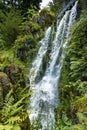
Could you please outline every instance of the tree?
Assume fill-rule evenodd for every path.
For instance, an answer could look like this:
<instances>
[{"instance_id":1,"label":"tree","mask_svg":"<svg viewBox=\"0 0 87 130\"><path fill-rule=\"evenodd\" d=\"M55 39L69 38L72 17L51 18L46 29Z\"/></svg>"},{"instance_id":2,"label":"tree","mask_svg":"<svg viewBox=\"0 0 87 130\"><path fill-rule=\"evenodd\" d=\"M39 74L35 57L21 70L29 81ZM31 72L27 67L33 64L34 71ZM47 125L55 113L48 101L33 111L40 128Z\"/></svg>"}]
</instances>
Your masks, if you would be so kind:
<instances>
[{"instance_id":1,"label":"tree","mask_svg":"<svg viewBox=\"0 0 87 130\"><path fill-rule=\"evenodd\" d=\"M12 9L8 14L8 12L6 13L7 12L3 13L1 10L0 17L1 21L0 22L0 32L3 36L3 38L6 42L7 46L8 45L12 44L15 40L20 31L20 29L19 25L21 24L22 20L22 18L19 11L17 10Z\"/></svg>"}]
</instances>

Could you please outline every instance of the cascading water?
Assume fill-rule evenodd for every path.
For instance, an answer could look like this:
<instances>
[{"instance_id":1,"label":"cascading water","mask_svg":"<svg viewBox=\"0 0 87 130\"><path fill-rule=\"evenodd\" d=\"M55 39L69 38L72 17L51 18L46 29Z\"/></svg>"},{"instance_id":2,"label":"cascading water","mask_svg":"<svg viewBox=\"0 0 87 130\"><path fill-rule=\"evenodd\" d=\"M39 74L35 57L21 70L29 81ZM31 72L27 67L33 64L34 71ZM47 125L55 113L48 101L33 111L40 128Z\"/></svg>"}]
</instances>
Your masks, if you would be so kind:
<instances>
[{"instance_id":1,"label":"cascading water","mask_svg":"<svg viewBox=\"0 0 87 130\"><path fill-rule=\"evenodd\" d=\"M49 41L51 33L51 27L49 27L46 32L45 37L38 43L41 45L37 55L33 63L32 62L32 67L30 71L30 84L32 87L35 86L35 80L37 76L41 66L43 58L45 55L46 54L49 43Z\"/></svg>"},{"instance_id":2,"label":"cascading water","mask_svg":"<svg viewBox=\"0 0 87 130\"><path fill-rule=\"evenodd\" d=\"M78 1L77 3L76 1L74 6L73 6L71 10L66 11L66 12L62 19L57 21L57 29L56 34L52 43L52 49L51 49L49 62L44 75L39 81L38 83L35 83L35 79L36 79L38 72L39 74L41 63L42 65L42 60L47 51L48 47L50 43L49 41L51 36L51 30L50 26L46 32L44 39L42 39L40 48L36 57L32 65L32 67L30 71L30 81L31 91L33 88L33 93L31 97L31 104L30 102L31 111L30 118L31 122L37 120L39 117L39 123L41 123L42 128L38 128L38 130L47 130L45 129L51 130L55 130L55 113L54 111L56 107L58 107L59 102L58 97L58 82L60 75L61 70L63 62L64 55L64 48L66 47L67 43L70 38L70 28L72 25L76 17L76 10ZM64 42L65 40L66 38L66 42Z\"/></svg>"}]
</instances>

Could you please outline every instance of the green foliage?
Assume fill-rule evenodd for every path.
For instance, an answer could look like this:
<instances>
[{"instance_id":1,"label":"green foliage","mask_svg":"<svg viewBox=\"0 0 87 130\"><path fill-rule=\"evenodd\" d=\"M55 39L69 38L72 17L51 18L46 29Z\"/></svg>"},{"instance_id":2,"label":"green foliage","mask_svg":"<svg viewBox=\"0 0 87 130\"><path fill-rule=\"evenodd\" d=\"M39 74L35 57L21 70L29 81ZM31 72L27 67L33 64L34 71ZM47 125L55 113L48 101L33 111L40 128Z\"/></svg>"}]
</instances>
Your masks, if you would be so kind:
<instances>
[{"instance_id":1,"label":"green foliage","mask_svg":"<svg viewBox=\"0 0 87 130\"><path fill-rule=\"evenodd\" d=\"M50 25L54 24L56 19L55 14L53 11L49 10L46 8L45 8L41 10L39 14L39 22L42 28L47 26L48 27Z\"/></svg>"},{"instance_id":2,"label":"green foliage","mask_svg":"<svg viewBox=\"0 0 87 130\"><path fill-rule=\"evenodd\" d=\"M33 6L34 4L38 7L39 3L38 5L37 1L30 1L28 0L27 2L23 1L20 3L21 1L19 0L18 6L17 7L16 3L11 0L12 1L7 1L7 5L6 6L4 2L5 8L2 10L0 10L0 71L5 71L6 66L7 68L7 74L12 84L12 91L8 93L6 97L4 97L5 99L4 104L3 104L1 109L0 110L0 118L1 116L0 123L0 130L28 130L30 129L30 125L27 112L25 111L29 108L27 108L27 104L29 103L29 99L30 93L28 95L28 91L29 87L25 88L25 83L23 87L22 81L22 79L24 84L25 80L23 79L22 78L22 74L20 71L19 74L14 74L17 72L12 72L14 73L13 76L9 69L9 65L12 64L20 66L20 68L25 69L24 72L24 74L26 73L25 71L27 71L27 68L25 68L27 59L30 63L30 65L33 58L34 58L37 47L38 40L40 40L43 34L42 28L37 20L35 20L35 17L40 20L39 14L36 12L37 8L32 6L28 9L28 8L30 5L31 2ZM55 21L55 16L53 12L49 11L45 12L47 13L48 17L46 20L46 24L48 24L47 26ZM39 122L39 126L34 127L34 130L40 128L41 128L41 124ZM28 10L24 15L20 15L25 12L25 10L29 9ZM18 8L21 8L22 11L19 11ZM1 94L1 99L3 98ZM20 78L16 77L19 76L20 76ZM12 83L12 79L14 80ZM45 27L46 26L42 27L45 28ZM1 8L1 3L0 6ZM37 0L39 1L41 0Z\"/></svg>"},{"instance_id":3,"label":"green foliage","mask_svg":"<svg viewBox=\"0 0 87 130\"><path fill-rule=\"evenodd\" d=\"M35 34L40 31L41 28L40 27L38 23L36 23L32 22L31 24L30 22L30 32L33 34Z\"/></svg>"},{"instance_id":4,"label":"green foliage","mask_svg":"<svg viewBox=\"0 0 87 130\"><path fill-rule=\"evenodd\" d=\"M63 100L63 102L66 101L67 98L69 104L69 100L70 102L76 99L78 97L76 96L82 95L80 96L84 96L85 93L87 93L87 89L86 85L87 87L87 82L86 81L82 82L81 80L77 80L76 82L69 82L68 85L64 85L62 88L61 90L60 88L60 94L63 96L59 97ZM66 100L64 100L64 99L65 99Z\"/></svg>"},{"instance_id":5,"label":"green foliage","mask_svg":"<svg viewBox=\"0 0 87 130\"><path fill-rule=\"evenodd\" d=\"M15 125L4 125L0 124L0 130L21 130L21 128L19 126Z\"/></svg>"},{"instance_id":6,"label":"green foliage","mask_svg":"<svg viewBox=\"0 0 87 130\"><path fill-rule=\"evenodd\" d=\"M36 36L36 39L39 34L40 36L40 32L41 28L40 25L37 23L29 21L31 22L28 21L26 21L22 24L21 29L23 33L24 35L24 33L29 35ZM34 36L34 38L35 38L35 37Z\"/></svg>"},{"instance_id":7,"label":"green foliage","mask_svg":"<svg viewBox=\"0 0 87 130\"><path fill-rule=\"evenodd\" d=\"M83 9L87 9L87 1L85 0L79 0L81 8L81 9L85 10Z\"/></svg>"},{"instance_id":8,"label":"green foliage","mask_svg":"<svg viewBox=\"0 0 87 130\"><path fill-rule=\"evenodd\" d=\"M5 46L4 49L0 51L0 70L4 71L2 70L11 63L17 64L18 65L22 68L24 68L24 66L25 66L23 62L18 59L14 56L14 48L6 49L5 50Z\"/></svg>"},{"instance_id":9,"label":"green foliage","mask_svg":"<svg viewBox=\"0 0 87 130\"><path fill-rule=\"evenodd\" d=\"M13 90L12 90L6 95L3 107L0 112L0 117L2 117L0 120L0 126L1 130L5 129L5 130L9 129L10 130L14 130L18 129L16 130L21 130L21 125L25 120L28 116L27 112L26 114L26 109L25 104L26 100L30 94L26 92L25 94L25 91L27 89L23 89L25 90L21 90L23 91L18 93L22 93L19 95L21 95L19 99L16 98L15 100L14 97Z\"/></svg>"},{"instance_id":10,"label":"green foliage","mask_svg":"<svg viewBox=\"0 0 87 130\"><path fill-rule=\"evenodd\" d=\"M86 94L82 97L78 97L78 99L77 99L73 102L72 103L72 109L74 109L76 111L85 113L83 112L87 112L87 94Z\"/></svg>"},{"instance_id":11,"label":"green foliage","mask_svg":"<svg viewBox=\"0 0 87 130\"><path fill-rule=\"evenodd\" d=\"M4 49L4 46L5 42L2 37L2 35L0 35L0 50Z\"/></svg>"},{"instance_id":12,"label":"green foliage","mask_svg":"<svg viewBox=\"0 0 87 130\"><path fill-rule=\"evenodd\" d=\"M63 66L60 79L59 87L60 101L60 105L58 111L59 115L62 116L63 114L64 111L70 120L71 118L71 124L75 124L73 125L72 125L75 130L83 130L87 129L87 124L83 125L83 123L80 118L83 118L85 112L86 114L87 110L87 46L86 48L87 40L87 14L86 16L87 11L86 9L84 10L82 10L81 16L79 21L76 22L73 26L71 30L71 38L67 48L66 49L66 57L65 57ZM77 113L81 113L82 114L77 114ZM61 120L63 120L62 118Z\"/></svg>"},{"instance_id":13,"label":"green foliage","mask_svg":"<svg viewBox=\"0 0 87 130\"><path fill-rule=\"evenodd\" d=\"M87 52L87 46L86 48L87 40L87 27L86 29L87 25L87 17L83 18L83 17L79 20L81 21L79 21L74 25L72 29L72 33L71 33L72 35L69 45L67 49L68 49L68 53L67 54L70 61L70 67L71 73L70 71L70 76L73 80L73 78L77 80L79 78L82 80L86 80L87 74L87 62L86 64L87 58L87 54L86 56Z\"/></svg>"},{"instance_id":14,"label":"green foliage","mask_svg":"<svg viewBox=\"0 0 87 130\"><path fill-rule=\"evenodd\" d=\"M4 21L6 17L2 10L0 10L0 22L4 22Z\"/></svg>"},{"instance_id":15,"label":"green foliage","mask_svg":"<svg viewBox=\"0 0 87 130\"><path fill-rule=\"evenodd\" d=\"M32 35L23 35L25 36L22 35L18 37L15 42L15 46L18 48L20 48L26 46L30 48L31 48L35 47L35 42Z\"/></svg>"},{"instance_id":16,"label":"green foliage","mask_svg":"<svg viewBox=\"0 0 87 130\"><path fill-rule=\"evenodd\" d=\"M81 17L80 15L81 19L84 19L85 16L87 19L87 15L85 14L87 14L87 10L86 9L82 9L84 10L81 10Z\"/></svg>"},{"instance_id":17,"label":"green foliage","mask_svg":"<svg viewBox=\"0 0 87 130\"><path fill-rule=\"evenodd\" d=\"M16 10L10 10L12 11L5 13L7 14L2 13L3 15L3 19L2 20L4 21L0 22L0 32L3 36L4 42L5 40L5 45L8 45L6 46L13 44L13 43L15 40L20 31L19 25L21 24L22 20L21 15L20 17L20 12Z\"/></svg>"},{"instance_id":18,"label":"green foliage","mask_svg":"<svg viewBox=\"0 0 87 130\"><path fill-rule=\"evenodd\" d=\"M37 118L36 120L32 122L31 129L32 130L37 130L42 128L41 122L40 119L41 118Z\"/></svg>"},{"instance_id":19,"label":"green foliage","mask_svg":"<svg viewBox=\"0 0 87 130\"><path fill-rule=\"evenodd\" d=\"M27 19L30 21L32 21L32 19L37 13L36 8L37 7L33 6L32 7L28 9L27 14Z\"/></svg>"},{"instance_id":20,"label":"green foliage","mask_svg":"<svg viewBox=\"0 0 87 130\"><path fill-rule=\"evenodd\" d=\"M86 130L87 128L87 117L85 112L84 114L79 112L77 114L79 120L79 124L74 125L74 129L77 130Z\"/></svg>"},{"instance_id":21,"label":"green foliage","mask_svg":"<svg viewBox=\"0 0 87 130\"><path fill-rule=\"evenodd\" d=\"M50 6L50 10L52 10L57 16L58 14L62 8L64 0L63 2L63 0L59 0L58 2L58 0L54 0L54 4L50 3L49 6Z\"/></svg>"},{"instance_id":22,"label":"green foliage","mask_svg":"<svg viewBox=\"0 0 87 130\"><path fill-rule=\"evenodd\" d=\"M77 115L79 119L80 123L83 128L83 130L86 130L87 128L87 116L86 115L87 113L81 114L83 113L77 113Z\"/></svg>"},{"instance_id":23,"label":"green foliage","mask_svg":"<svg viewBox=\"0 0 87 130\"><path fill-rule=\"evenodd\" d=\"M59 116L56 123L56 129L54 130L74 130L73 125L72 127L72 122L70 121L66 115L66 114L63 113L62 117L60 118Z\"/></svg>"},{"instance_id":24,"label":"green foliage","mask_svg":"<svg viewBox=\"0 0 87 130\"><path fill-rule=\"evenodd\" d=\"M81 96L83 96L86 92L87 94L87 81L83 81L83 83L81 80L77 80L74 84L74 86Z\"/></svg>"},{"instance_id":25,"label":"green foliage","mask_svg":"<svg viewBox=\"0 0 87 130\"><path fill-rule=\"evenodd\" d=\"M20 27L21 31L21 34L26 35L30 35L30 38L32 35L32 38L36 40L38 43L38 39L39 41L41 36L42 36L42 30L40 25L37 20L39 16L39 14L36 10L36 7L31 7L33 8L29 8L27 12L27 15L28 16L24 17L24 21L22 23Z\"/></svg>"},{"instance_id":26,"label":"green foliage","mask_svg":"<svg viewBox=\"0 0 87 130\"><path fill-rule=\"evenodd\" d=\"M46 9L48 8L43 8L40 12L40 14L46 14L47 16L54 17L55 19L55 15L53 11Z\"/></svg>"},{"instance_id":27,"label":"green foliage","mask_svg":"<svg viewBox=\"0 0 87 130\"><path fill-rule=\"evenodd\" d=\"M0 9L1 9L5 10L6 8L2 0L0 0Z\"/></svg>"},{"instance_id":28,"label":"green foliage","mask_svg":"<svg viewBox=\"0 0 87 130\"><path fill-rule=\"evenodd\" d=\"M14 45L16 56L22 60L23 61L27 60L28 57L28 60L30 56L31 57L33 58L34 55L36 50L36 42L33 37L32 35L22 35L18 37L15 42L15 47Z\"/></svg>"}]
</instances>

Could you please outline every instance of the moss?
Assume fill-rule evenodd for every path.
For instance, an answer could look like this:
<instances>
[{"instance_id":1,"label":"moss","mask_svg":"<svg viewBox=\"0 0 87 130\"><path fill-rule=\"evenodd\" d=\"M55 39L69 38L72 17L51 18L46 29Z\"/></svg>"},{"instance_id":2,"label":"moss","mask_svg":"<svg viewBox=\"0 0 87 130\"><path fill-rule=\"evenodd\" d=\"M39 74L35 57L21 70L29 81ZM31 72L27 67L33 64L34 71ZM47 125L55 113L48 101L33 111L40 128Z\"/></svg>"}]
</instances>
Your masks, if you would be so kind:
<instances>
[{"instance_id":1,"label":"moss","mask_svg":"<svg viewBox=\"0 0 87 130\"><path fill-rule=\"evenodd\" d=\"M82 97L78 97L78 99L73 102L72 103L72 110L74 111L81 112L85 113L83 112L87 112L87 94L86 94Z\"/></svg>"},{"instance_id":2,"label":"moss","mask_svg":"<svg viewBox=\"0 0 87 130\"><path fill-rule=\"evenodd\" d=\"M21 68L24 68L25 64L24 66L24 63L17 58L16 57L14 54L16 54L13 52L15 52L14 48L10 48L8 49L4 48L4 50L1 50L0 53L0 70L3 71L5 67L6 66L12 63L19 65Z\"/></svg>"},{"instance_id":3,"label":"moss","mask_svg":"<svg viewBox=\"0 0 87 130\"><path fill-rule=\"evenodd\" d=\"M44 10L43 8L39 14L39 22L38 22L42 28L47 27L55 23L56 17L54 13L54 12L47 10L49 9L44 8Z\"/></svg>"}]
</instances>

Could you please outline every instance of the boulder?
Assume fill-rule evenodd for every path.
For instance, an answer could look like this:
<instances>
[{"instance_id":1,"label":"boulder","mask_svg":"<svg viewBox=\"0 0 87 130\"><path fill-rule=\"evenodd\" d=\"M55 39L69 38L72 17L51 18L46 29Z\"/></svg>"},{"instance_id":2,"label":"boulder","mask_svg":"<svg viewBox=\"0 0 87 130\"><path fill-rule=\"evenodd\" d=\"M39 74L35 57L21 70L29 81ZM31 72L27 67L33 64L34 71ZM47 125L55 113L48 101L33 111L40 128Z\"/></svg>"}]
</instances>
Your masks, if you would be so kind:
<instances>
[{"instance_id":1,"label":"boulder","mask_svg":"<svg viewBox=\"0 0 87 130\"><path fill-rule=\"evenodd\" d=\"M12 64L10 64L4 68L4 71L8 76L13 84L19 83L20 85L24 87L25 85L25 81L23 73L22 74L22 70L18 65Z\"/></svg>"},{"instance_id":2,"label":"boulder","mask_svg":"<svg viewBox=\"0 0 87 130\"><path fill-rule=\"evenodd\" d=\"M3 72L0 72L0 108L3 104L3 100L4 100L6 95L13 86L11 82L10 81L9 77L7 76L8 75Z\"/></svg>"}]
</instances>

